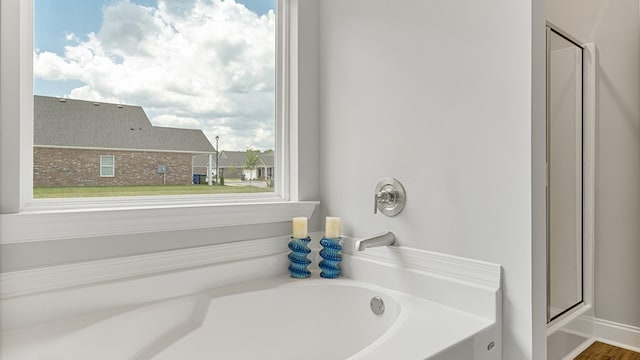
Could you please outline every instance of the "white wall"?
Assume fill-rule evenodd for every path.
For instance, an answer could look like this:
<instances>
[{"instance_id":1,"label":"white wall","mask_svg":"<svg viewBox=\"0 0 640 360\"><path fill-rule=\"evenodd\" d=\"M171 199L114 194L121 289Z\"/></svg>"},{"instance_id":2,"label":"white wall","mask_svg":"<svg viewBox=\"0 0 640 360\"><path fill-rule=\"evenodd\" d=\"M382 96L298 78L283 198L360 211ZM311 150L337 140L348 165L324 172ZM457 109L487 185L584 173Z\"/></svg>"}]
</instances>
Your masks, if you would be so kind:
<instances>
[{"instance_id":1,"label":"white wall","mask_svg":"<svg viewBox=\"0 0 640 360\"><path fill-rule=\"evenodd\" d=\"M540 216L540 173L532 175L532 168L540 169L540 124L544 124L543 80L544 72L543 13L538 2L500 0L480 1L356 0L323 0L320 5L321 57L321 179L323 212L344 218L343 234L360 237L389 229L395 232L401 245L436 251L498 263L504 267L504 359L543 359L546 353L544 334L544 239L534 227L545 226ZM384 176L397 177L407 190L407 206L401 214L392 218L373 214L373 192L376 182Z\"/></svg>"},{"instance_id":2,"label":"white wall","mask_svg":"<svg viewBox=\"0 0 640 360\"><path fill-rule=\"evenodd\" d=\"M597 94L596 105L596 139L595 258L595 317L640 328L640 260L640 180L640 12L638 0L547 0L547 18L554 24L585 43L595 42L598 58L596 81Z\"/></svg>"}]
</instances>

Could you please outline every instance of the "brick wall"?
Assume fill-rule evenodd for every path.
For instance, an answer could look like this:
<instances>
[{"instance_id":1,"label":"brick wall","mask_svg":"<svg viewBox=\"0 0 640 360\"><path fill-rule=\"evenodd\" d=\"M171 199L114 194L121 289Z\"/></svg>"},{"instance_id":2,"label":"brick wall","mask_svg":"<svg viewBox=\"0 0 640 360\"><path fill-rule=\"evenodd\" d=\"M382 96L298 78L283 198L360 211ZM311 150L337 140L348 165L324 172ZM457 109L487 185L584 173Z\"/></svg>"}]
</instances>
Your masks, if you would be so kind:
<instances>
[{"instance_id":1,"label":"brick wall","mask_svg":"<svg viewBox=\"0 0 640 360\"><path fill-rule=\"evenodd\" d=\"M89 150L34 147L34 187L63 186L114 186L137 185L163 185L163 174L157 174L157 165L161 164L166 165L166 185L187 185L192 183L192 163L191 154L183 153ZM100 155L114 155L114 177L100 177Z\"/></svg>"}]
</instances>

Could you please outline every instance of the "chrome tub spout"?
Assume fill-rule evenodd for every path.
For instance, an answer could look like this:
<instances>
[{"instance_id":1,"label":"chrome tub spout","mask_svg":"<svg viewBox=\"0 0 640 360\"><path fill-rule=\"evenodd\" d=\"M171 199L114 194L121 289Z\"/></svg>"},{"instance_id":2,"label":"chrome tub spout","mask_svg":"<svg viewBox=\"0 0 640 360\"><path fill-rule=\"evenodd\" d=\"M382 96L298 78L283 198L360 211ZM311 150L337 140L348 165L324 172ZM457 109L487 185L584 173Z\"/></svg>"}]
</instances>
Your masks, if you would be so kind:
<instances>
[{"instance_id":1,"label":"chrome tub spout","mask_svg":"<svg viewBox=\"0 0 640 360\"><path fill-rule=\"evenodd\" d=\"M358 251L362 251L368 248L372 247L391 246L395 244L396 236L390 231L386 231L386 232L367 238L356 241L355 247Z\"/></svg>"}]
</instances>

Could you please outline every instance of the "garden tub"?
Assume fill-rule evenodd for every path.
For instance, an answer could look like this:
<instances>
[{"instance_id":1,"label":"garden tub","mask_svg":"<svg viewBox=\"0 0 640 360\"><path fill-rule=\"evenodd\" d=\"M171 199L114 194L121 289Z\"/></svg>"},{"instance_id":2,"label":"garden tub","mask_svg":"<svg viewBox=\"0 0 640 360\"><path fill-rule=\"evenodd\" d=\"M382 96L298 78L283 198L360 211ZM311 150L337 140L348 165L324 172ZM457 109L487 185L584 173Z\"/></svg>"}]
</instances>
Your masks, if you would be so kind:
<instances>
[{"instance_id":1,"label":"garden tub","mask_svg":"<svg viewBox=\"0 0 640 360\"><path fill-rule=\"evenodd\" d=\"M445 278L417 270L405 261L404 268L384 264L380 257L387 257L383 250L370 252L373 257L344 254L344 277L336 279L322 279L315 270L310 279L292 279L278 270L279 275L216 286L196 292L183 290L186 294L149 301L115 305L91 312L62 318L2 332L0 356L3 360L144 359L275 359L279 360L294 359L375 359L500 360L499 291L474 284L462 284L458 278L447 291ZM217 266L193 269L128 280L27 296L18 305L7 301L5 308L24 309L48 302L60 307L61 296L67 296L68 302L94 300L98 303L114 291L138 289L142 293L151 293L161 284L174 290L200 280L205 270L209 275L233 273L237 269L269 264L266 274L286 264L284 253L253 259L222 263ZM465 307L460 298L472 297L472 307ZM460 290L460 286L471 286L470 291ZM444 302L447 297L452 299L451 305Z\"/></svg>"}]
</instances>

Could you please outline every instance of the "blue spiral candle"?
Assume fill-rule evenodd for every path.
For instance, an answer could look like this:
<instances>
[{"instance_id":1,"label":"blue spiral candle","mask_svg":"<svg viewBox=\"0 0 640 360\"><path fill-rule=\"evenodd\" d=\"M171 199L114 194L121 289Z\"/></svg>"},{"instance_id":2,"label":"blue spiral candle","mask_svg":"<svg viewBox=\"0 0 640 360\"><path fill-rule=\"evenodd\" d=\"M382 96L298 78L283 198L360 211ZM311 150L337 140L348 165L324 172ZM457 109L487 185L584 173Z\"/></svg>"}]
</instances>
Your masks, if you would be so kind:
<instances>
[{"instance_id":1,"label":"blue spiral candle","mask_svg":"<svg viewBox=\"0 0 640 360\"><path fill-rule=\"evenodd\" d=\"M312 274L306 267L312 262L306 257L311 251L307 245L311 240L309 236L305 238L292 238L288 245L288 247L291 251L288 256L290 264L288 268L292 278L307 278Z\"/></svg>"},{"instance_id":2,"label":"blue spiral candle","mask_svg":"<svg viewBox=\"0 0 640 360\"><path fill-rule=\"evenodd\" d=\"M306 267L312 262L306 257L311 251L307 246L311 240L308 234L308 219L305 217L296 217L292 219L292 236L288 246L291 251L288 256L290 263L288 269L292 278L308 278L312 274Z\"/></svg>"},{"instance_id":3,"label":"blue spiral candle","mask_svg":"<svg viewBox=\"0 0 640 360\"><path fill-rule=\"evenodd\" d=\"M319 254L323 260L320 261L319 266L321 270L320 276L324 278L338 278L341 274L339 264L342 258L340 252L342 247L339 243L341 238L329 238L323 237L320 242L323 248Z\"/></svg>"}]
</instances>

